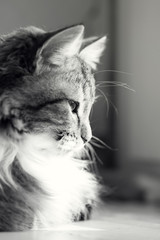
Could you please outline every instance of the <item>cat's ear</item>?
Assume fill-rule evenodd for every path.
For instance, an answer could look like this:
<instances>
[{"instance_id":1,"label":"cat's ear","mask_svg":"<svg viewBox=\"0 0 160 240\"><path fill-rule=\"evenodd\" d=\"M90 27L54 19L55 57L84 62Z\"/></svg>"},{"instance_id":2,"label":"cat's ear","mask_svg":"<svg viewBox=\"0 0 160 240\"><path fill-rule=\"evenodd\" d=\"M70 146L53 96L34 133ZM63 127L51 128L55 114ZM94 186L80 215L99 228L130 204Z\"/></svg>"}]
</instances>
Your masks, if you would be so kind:
<instances>
[{"instance_id":1,"label":"cat's ear","mask_svg":"<svg viewBox=\"0 0 160 240\"><path fill-rule=\"evenodd\" d=\"M52 37L46 42L44 44L40 50L38 52L38 61L42 60L46 60L46 61L51 63L57 65L61 64L64 57L69 57L73 56L79 52L82 42L84 30L84 26L82 25L77 25L63 30Z\"/></svg>"},{"instance_id":2,"label":"cat's ear","mask_svg":"<svg viewBox=\"0 0 160 240\"><path fill-rule=\"evenodd\" d=\"M97 65L98 64L103 53L105 49L107 37L105 35L104 37L98 38L99 39L92 37L94 38L88 39L88 41L89 45L86 44L87 43L87 39L85 44L85 42L83 43L86 45L88 45L84 47L80 53L81 58L89 65L94 69L96 69ZM92 43L89 42L93 41L92 42Z\"/></svg>"}]
</instances>

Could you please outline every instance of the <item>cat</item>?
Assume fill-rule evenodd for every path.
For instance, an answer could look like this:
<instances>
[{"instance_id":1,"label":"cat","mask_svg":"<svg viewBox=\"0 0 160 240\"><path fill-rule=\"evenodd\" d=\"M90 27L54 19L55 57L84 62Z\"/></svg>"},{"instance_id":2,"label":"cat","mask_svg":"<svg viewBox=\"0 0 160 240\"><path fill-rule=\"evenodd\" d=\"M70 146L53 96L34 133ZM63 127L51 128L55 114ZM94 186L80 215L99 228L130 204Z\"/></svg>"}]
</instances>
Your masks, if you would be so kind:
<instances>
[{"instance_id":1,"label":"cat","mask_svg":"<svg viewBox=\"0 0 160 240\"><path fill-rule=\"evenodd\" d=\"M91 210L95 205L97 201L99 189L99 184L94 174L89 171L89 161L80 159L84 152L84 145L91 140L92 134L89 119L90 111L95 99L95 82L93 71L95 70L106 45L106 36L100 38L96 37L84 39L84 26L80 24L61 29L54 32L47 32L39 28L33 26L22 28L7 35L2 36L0 42L0 231L23 231L31 229L40 229L53 228L58 224L62 224L87 218Z\"/></svg>"}]
</instances>

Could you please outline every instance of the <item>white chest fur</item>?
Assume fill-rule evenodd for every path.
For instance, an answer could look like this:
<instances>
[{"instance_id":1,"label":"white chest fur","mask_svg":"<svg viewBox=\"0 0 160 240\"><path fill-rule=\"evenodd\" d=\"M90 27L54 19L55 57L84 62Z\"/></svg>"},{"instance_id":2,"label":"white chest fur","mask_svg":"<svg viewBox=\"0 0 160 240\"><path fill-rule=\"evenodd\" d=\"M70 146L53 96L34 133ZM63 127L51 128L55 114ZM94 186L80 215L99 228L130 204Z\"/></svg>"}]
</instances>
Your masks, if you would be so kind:
<instances>
[{"instance_id":1,"label":"white chest fur","mask_svg":"<svg viewBox=\"0 0 160 240\"><path fill-rule=\"evenodd\" d=\"M96 200L97 196L97 183L93 175L87 171L87 161L84 161L76 159L67 154L63 155L57 154L56 148L54 143L48 137L43 135L39 136L35 136L27 136L25 140L19 144L19 151L17 157L25 171L35 178L36 178L40 185L46 192L46 196L39 196L40 199L38 199L40 206L37 216L38 221L40 221L43 226L46 226L60 223L64 223L72 220L73 216L85 210L85 204L89 203Z\"/></svg>"}]
</instances>

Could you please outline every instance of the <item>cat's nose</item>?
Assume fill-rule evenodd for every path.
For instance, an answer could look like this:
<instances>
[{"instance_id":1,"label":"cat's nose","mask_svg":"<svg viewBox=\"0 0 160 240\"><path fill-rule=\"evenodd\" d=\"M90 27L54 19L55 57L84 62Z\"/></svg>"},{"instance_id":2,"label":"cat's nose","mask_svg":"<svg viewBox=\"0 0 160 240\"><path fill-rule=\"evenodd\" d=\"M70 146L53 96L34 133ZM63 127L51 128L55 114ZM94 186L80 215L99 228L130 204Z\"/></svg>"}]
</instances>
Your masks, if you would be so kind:
<instances>
[{"instance_id":1,"label":"cat's nose","mask_svg":"<svg viewBox=\"0 0 160 240\"><path fill-rule=\"evenodd\" d=\"M83 126L82 124L81 131L81 137L84 143L89 142L92 136L91 128L89 124L84 124Z\"/></svg>"},{"instance_id":2,"label":"cat's nose","mask_svg":"<svg viewBox=\"0 0 160 240\"><path fill-rule=\"evenodd\" d=\"M88 142L88 141L85 137L81 136L82 139L84 143Z\"/></svg>"}]
</instances>

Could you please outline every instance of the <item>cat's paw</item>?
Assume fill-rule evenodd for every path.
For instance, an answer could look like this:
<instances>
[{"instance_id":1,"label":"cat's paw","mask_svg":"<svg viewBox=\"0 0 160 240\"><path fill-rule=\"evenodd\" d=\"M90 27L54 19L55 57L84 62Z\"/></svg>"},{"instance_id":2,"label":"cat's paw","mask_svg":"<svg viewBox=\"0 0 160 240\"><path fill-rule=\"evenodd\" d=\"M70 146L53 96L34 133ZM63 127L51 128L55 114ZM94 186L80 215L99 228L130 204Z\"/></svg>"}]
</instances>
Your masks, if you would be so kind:
<instances>
[{"instance_id":1,"label":"cat's paw","mask_svg":"<svg viewBox=\"0 0 160 240\"><path fill-rule=\"evenodd\" d=\"M92 209L92 205L90 204L86 204L85 206L85 210L81 212L75 216L74 217L74 221L80 221L89 220L91 217Z\"/></svg>"}]
</instances>

